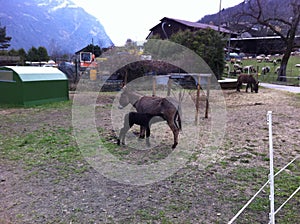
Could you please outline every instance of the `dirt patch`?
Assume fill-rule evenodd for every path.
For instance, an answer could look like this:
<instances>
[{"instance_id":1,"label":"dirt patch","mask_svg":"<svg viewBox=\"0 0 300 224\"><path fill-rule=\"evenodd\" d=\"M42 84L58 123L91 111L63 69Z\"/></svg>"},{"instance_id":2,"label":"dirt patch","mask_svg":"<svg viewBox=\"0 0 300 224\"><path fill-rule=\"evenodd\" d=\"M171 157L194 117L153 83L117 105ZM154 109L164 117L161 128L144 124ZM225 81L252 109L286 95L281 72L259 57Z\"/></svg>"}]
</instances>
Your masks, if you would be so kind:
<instances>
[{"instance_id":1,"label":"dirt patch","mask_svg":"<svg viewBox=\"0 0 300 224\"><path fill-rule=\"evenodd\" d=\"M299 96L289 93L262 88L258 94L227 90L223 92L226 102L227 117L225 137L219 151L220 158L204 168L200 167L201 159L201 150L193 155L183 168L163 180L144 186L136 186L117 182L105 177L95 170L81 155L72 134L72 118L71 103L61 103L52 107L14 108L0 110L0 199L0 223L227 223L268 178L268 133L266 117L267 111L273 111L274 161L276 168L280 168L299 154L300 137L300 107ZM112 129L110 111L114 96L107 94L99 97L96 103L97 113L96 122L98 130L112 153L125 161L130 161L136 164L148 164L157 162L171 153L169 142L147 151L142 152L128 148L115 146L116 134ZM264 199L267 203L257 204L245 212L238 223L268 223L268 211L267 189L259 200ZM289 216L291 224L300 218L298 213L300 200L299 195L291 203L289 210L278 214L278 218L283 220L287 213L298 214ZM299 163L297 163L287 171L287 175L295 176L299 184ZM202 123L208 120L201 118Z\"/></svg>"}]
</instances>

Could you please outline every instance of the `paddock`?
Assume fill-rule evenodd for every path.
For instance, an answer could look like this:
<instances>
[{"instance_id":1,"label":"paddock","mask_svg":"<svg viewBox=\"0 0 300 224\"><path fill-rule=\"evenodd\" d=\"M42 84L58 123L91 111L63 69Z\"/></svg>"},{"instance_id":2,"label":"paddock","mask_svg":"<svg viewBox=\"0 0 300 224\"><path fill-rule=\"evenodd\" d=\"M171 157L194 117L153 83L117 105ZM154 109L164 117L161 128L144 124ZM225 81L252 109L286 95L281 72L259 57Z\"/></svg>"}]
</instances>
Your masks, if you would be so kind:
<instances>
[{"instance_id":1,"label":"paddock","mask_svg":"<svg viewBox=\"0 0 300 224\"><path fill-rule=\"evenodd\" d=\"M170 74L161 76L153 76L152 93L153 97L154 96L156 95L157 85L163 85L167 86L167 90L166 96L170 96L172 88L174 88L174 85L177 80L177 85L182 86L183 86L182 89L184 89L186 84L191 90L196 90L195 109L195 124L197 124L199 119L200 95L201 90L202 88L205 92L205 112L204 117L208 119L209 107L209 99L211 84L211 79L212 75L210 74L187 73L174 73ZM182 94L180 91L180 96Z\"/></svg>"},{"instance_id":2,"label":"paddock","mask_svg":"<svg viewBox=\"0 0 300 224\"><path fill-rule=\"evenodd\" d=\"M159 176L166 170L156 168L166 164L164 158L170 158L171 165L178 165L171 156L174 151L169 146L168 140L172 141L169 134L159 129L157 133L163 138L156 147L144 150L116 146L116 134L112 129L111 109L116 92L94 93L97 95L96 104L81 97L82 105L78 105L83 113L77 114L82 121L78 126L83 127L94 120L96 128L93 142L83 139L87 145L95 146L95 151L87 148L80 149L75 137L74 125L70 122L72 106L68 101L51 106L47 105L14 108L0 107L0 145L1 149L0 164L0 185L1 189L0 220L5 223L80 223L93 222L106 223L227 223L259 189L268 178L269 170L268 137L268 128L266 122L266 112L269 110L274 112L273 121L274 167L277 172L298 155L300 142L299 133L300 109L298 95L265 88L261 88L261 94L240 94L231 90L223 90L227 111L225 134L219 147L215 147L211 142L210 131L212 115L207 119L201 119L197 138L189 138L182 148L195 143L195 150L183 167L172 175L162 176L162 180L141 186L133 184L128 172L117 168L124 163L129 167L136 165L137 169L131 172L134 178L145 166L156 169ZM296 160L275 178L275 204L286 200L299 185L300 161ZM242 212L235 223L268 223L269 203L269 190L265 188L247 208ZM300 196L298 192L276 215L276 223L298 223L300 218L299 209ZM117 165L101 171L111 175L119 173L118 179L125 178L122 183L106 177L92 167L82 155L84 149L94 162L99 162L95 156L102 150L106 159L105 164ZM155 177L149 175L149 169L145 169L141 180ZM189 134L187 129L183 126L183 135ZM114 158L120 159L120 163L112 163ZM72 93L71 100L75 99L77 93ZM91 108L92 114L86 113L87 108ZM108 148L99 148L100 142ZM91 92L86 92L87 98L90 99ZM178 157L182 156L182 151L178 150ZM151 95L151 89L147 90L147 94ZM84 136L91 137L88 131ZM193 112L190 121L194 120ZM211 91L211 101L214 95ZM209 156L216 151L215 156Z\"/></svg>"}]
</instances>

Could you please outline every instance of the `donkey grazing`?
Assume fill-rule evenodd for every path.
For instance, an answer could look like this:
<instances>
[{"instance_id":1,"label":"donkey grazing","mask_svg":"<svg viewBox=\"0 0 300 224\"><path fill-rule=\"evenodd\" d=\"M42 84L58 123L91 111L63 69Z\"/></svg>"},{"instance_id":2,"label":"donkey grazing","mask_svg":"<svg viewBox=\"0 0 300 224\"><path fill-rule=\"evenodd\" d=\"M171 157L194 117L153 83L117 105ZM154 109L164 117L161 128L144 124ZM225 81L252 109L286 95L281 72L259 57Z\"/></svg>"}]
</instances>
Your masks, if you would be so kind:
<instances>
[{"instance_id":1,"label":"donkey grazing","mask_svg":"<svg viewBox=\"0 0 300 224\"><path fill-rule=\"evenodd\" d=\"M251 88L251 92L255 91L255 93L258 93L259 82L255 80L255 78L251 75L243 74L239 76L237 80L237 89L235 90L240 91L240 89L243 83L247 83L246 90L247 93L248 91L249 86Z\"/></svg>"},{"instance_id":2,"label":"donkey grazing","mask_svg":"<svg viewBox=\"0 0 300 224\"><path fill-rule=\"evenodd\" d=\"M178 142L178 136L181 129L181 118L180 113L181 115L180 105L178 101L173 98L165 98L154 96L144 96L133 91L128 90L125 86L122 93L119 101L120 106L118 107L121 109L131 103L136 109L138 113L146 113L154 115L161 114L167 122L169 126L173 133L174 138L174 142L172 146L173 150L177 146ZM140 138L145 138L145 129L141 125Z\"/></svg>"},{"instance_id":3,"label":"donkey grazing","mask_svg":"<svg viewBox=\"0 0 300 224\"><path fill-rule=\"evenodd\" d=\"M120 132L119 138L117 143L119 146L122 142L123 145L125 145L125 136L129 129L135 124L139 125L144 128L146 129L146 142L147 146L150 146L149 138L150 136L150 130L151 124L156 122L161 121L164 119L163 114L155 114L143 113L133 112L129 112L129 113L125 115L124 121L124 125Z\"/></svg>"}]
</instances>

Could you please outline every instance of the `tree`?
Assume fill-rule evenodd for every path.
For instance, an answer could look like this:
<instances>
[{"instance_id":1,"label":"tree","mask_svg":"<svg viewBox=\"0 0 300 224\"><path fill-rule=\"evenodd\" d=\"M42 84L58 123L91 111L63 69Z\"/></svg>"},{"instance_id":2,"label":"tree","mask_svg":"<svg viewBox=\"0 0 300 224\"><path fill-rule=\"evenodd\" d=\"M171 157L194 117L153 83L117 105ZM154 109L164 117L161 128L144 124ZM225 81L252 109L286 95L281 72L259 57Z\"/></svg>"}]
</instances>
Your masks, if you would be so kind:
<instances>
[{"instance_id":1,"label":"tree","mask_svg":"<svg viewBox=\"0 0 300 224\"><path fill-rule=\"evenodd\" d=\"M18 50L12 49L7 52L8 56L14 56L15 58L17 57L19 58L18 65L24 65L25 63L26 55L26 51L22 48Z\"/></svg>"},{"instance_id":2,"label":"tree","mask_svg":"<svg viewBox=\"0 0 300 224\"><path fill-rule=\"evenodd\" d=\"M300 1L298 0L277 1L257 0L245 0L243 5L243 9L239 16L241 19L246 17L252 19L254 23L259 24L269 29L276 35L280 36L286 46L285 51L283 56L278 74L278 81L286 81L286 70L289 58L294 47L295 39L299 25L300 19ZM292 14L288 14L282 11L283 10L282 3L283 4L287 4L287 8L283 9L286 10L289 9L288 11L292 12Z\"/></svg>"},{"instance_id":3,"label":"tree","mask_svg":"<svg viewBox=\"0 0 300 224\"><path fill-rule=\"evenodd\" d=\"M137 45L137 42L133 41L133 40L129 38L126 40L125 47L128 49L136 49Z\"/></svg>"},{"instance_id":4,"label":"tree","mask_svg":"<svg viewBox=\"0 0 300 224\"><path fill-rule=\"evenodd\" d=\"M39 61L48 61L49 59L48 53L46 48L45 47L41 47L41 45L37 50Z\"/></svg>"},{"instance_id":5,"label":"tree","mask_svg":"<svg viewBox=\"0 0 300 224\"><path fill-rule=\"evenodd\" d=\"M61 47L56 43L58 42L54 39L51 39L49 45L49 53L53 59L60 58L63 53L62 54Z\"/></svg>"},{"instance_id":6,"label":"tree","mask_svg":"<svg viewBox=\"0 0 300 224\"><path fill-rule=\"evenodd\" d=\"M2 28L0 23L0 49L4 50L8 48L10 45L9 41L10 42L12 38L13 37L6 36L6 28L5 26L3 27Z\"/></svg>"},{"instance_id":7,"label":"tree","mask_svg":"<svg viewBox=\"0 0 300 224\"><path fill-rule=\"evenodd\" d=\"M217 32L211 29L206 29L204 30L199 30L194 32L187 30L176 33L171 36L170 40L174 42L182 45L192 50L201 57L207 63L214 73L219 80L222 75L224 68L224 51L225 43L222 36Z\"/></svg>"},{"instance_id":8,"label":"tree","mask_svg":"<svg viewBox=\"0 0 300 224\"><path fill-rule=\"evenodd\" d=\"M18 56L18 51L14 50L16 49L12 49L8 51L8 55L11 56Z\"/></svg>"},{"instance_id":9,"label":"tree","mask_svg":"<svg viewBox=\"0 0 300 224\"><path fill-rule=\"evenodd\" d=\"M224 48L226 45L224 38L220 33L211 29L200 29L202 30L193 31L187 30L178 32L171 35L168 40L154 41L161 38L158 36L154 36L145 43L144 47L144 51L146 54L155 55L161 60L165 59L171 59L177 67L181 68L182 64L180 63L184 63L183 67L190 67L191 70L196 70L193 72L199 72L199 68L204 73L210 73L212 70L218 80L220 79L223 73L224 67ZM194 52L204 60L195 62L193 59L186 58L191 55L185 50L188 49ZM181 59L185 58L184 60ZM188 65L186 64L191 63Z\"/></svg>"},{"instance_id":10,"label":"tree","mask_svg":"<svg viewBox=\"0 0 300 224\"><path fill-rule=\"evenodd\" d=\"M20 62L23 66L25 63L25 62L27 54L25 50L23 49L25 48L22 48L18 50L18 55L20 58Z\"/></svg>"},{"instance_id":11,"label":"tree","mask_svg":"<svg viewBox=\"0 0 300 224\"><path fill-rule=\"evenodd\" d=\"M48 55L47 51L45 47L39 47L38 49L34 47L33 47L29 49L27 54L27 58L25 58L29 61L40 61L38 62L44 61L48 61L50 57Z\"/></svg>"},{"instance_id":12,"label":"tree","mask_svg":"<svg viewBox=\"0 0 300 224\"><path fill-rule=\"evenodd\" d=\"M32 61L39 61L38 54L38 52L36 48L34 47L33 47L29 49L27 55L27 59L25 60Z\"/></svg>"}]
</instances>

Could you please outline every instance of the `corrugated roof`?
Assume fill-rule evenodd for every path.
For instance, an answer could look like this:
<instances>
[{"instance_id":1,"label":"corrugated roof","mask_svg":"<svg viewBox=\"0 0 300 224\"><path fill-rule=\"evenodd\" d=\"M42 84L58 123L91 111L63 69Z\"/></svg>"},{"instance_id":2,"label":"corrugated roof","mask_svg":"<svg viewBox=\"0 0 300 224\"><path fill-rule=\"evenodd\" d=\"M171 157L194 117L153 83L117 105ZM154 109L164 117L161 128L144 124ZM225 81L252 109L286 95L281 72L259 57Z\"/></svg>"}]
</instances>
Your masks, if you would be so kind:
<instances>
[{"instance_id":1,"label":"corrugated roof","mask_svg":"<svg viewBox=\"0 0 300 224\"><path fill-rule=\"evenodd\" d=\"M36 81L41 81L60 80L66 80L68 79L65 74L58 69L56 68L50 67L46 67L26 66L6 66L3 68L7 68L17 73L23 82Z\"/></svg>"},{"instance_id":2,"label":"corrugated roof","mask_svg":"<svg viewBox=\"0 0 300 224\"><path fill-rule=\"evenodd\" d=\"M178 23L180 23L188 27L190 27L198 29L205 29L209 28L214 30L219 31L219 27L214 25L204 24L205 23L192 22L184 20L171 18L165 17L160 20L162 22L159 24L158 24L150 29L151 30L158 26L161 26L161 24L164 20L170 20L174 21ZM220 32L225 33L229 33L233 34L236 32L233 32L230 30L220 27Z\"/></svg>"},{"instance_id":3,"label":"corrugated roof","mask_svg":"<svg viewBox=\"0 0 300 224\"><path fill-rule=\"evenodd\" d=\"M214 25L200 23L196 22L192 22L184 20L177 19L165 17L160 21L167 20L172 20L185 25L189 27L197 28L201 29L205 29L209 28L217 31L219 30L219 27ZM227 29L220 27L220 32L225 33L233 33L233 32Z\"/></svg>"}]
</instances>

